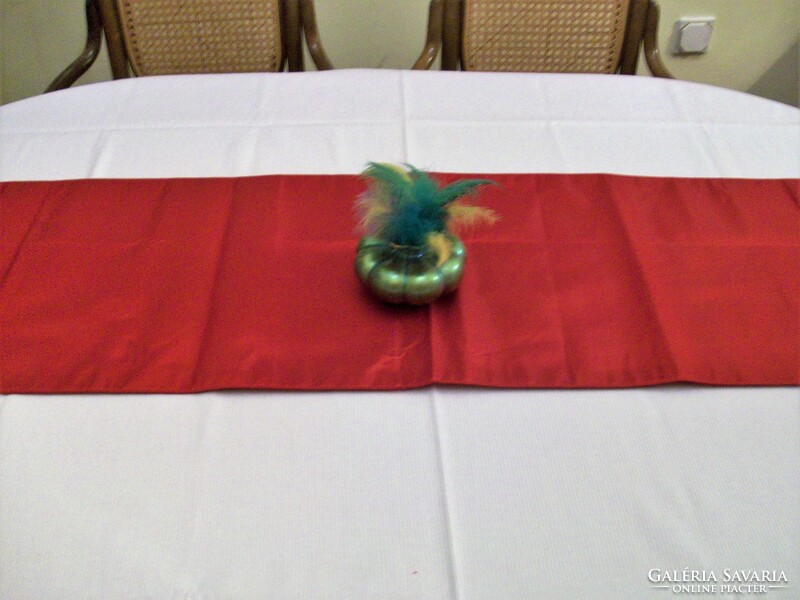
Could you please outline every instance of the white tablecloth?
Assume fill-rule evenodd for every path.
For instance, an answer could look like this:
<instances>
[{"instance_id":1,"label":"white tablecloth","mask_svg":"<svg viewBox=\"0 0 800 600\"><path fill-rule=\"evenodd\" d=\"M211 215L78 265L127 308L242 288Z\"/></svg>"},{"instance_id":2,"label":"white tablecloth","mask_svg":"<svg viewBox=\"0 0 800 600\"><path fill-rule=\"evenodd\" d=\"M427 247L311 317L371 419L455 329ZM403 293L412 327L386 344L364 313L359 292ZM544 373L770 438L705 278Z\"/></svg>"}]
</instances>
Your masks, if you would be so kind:
<instances>
[{"instance_id":1,"label":"white tablecloth","mask_svg":"<svg viewBox=\"0 0 800 600\"><path fill-rule=\"evenodd\" d=\"M631 390L501 390L433 388L391 393L228 392L167 396L124 395L0 396L0 599L88 598L563 599L659 599L675 593L650 579L692 571L712 572L723 586L726 570L782 571L787 581L759 596L800 598L800 390L796 388L719 388L677 385ZM600 172L665 176L775 178L800 177L800 110L743 94L694 84L642 77L371 71L337 71L324 73L140 78L80 87L0 107L0 180L130 177L225 176L276 173L358 173L367 161L407 162L429 170L463 172Z\"/></svg>"}]
</instances>

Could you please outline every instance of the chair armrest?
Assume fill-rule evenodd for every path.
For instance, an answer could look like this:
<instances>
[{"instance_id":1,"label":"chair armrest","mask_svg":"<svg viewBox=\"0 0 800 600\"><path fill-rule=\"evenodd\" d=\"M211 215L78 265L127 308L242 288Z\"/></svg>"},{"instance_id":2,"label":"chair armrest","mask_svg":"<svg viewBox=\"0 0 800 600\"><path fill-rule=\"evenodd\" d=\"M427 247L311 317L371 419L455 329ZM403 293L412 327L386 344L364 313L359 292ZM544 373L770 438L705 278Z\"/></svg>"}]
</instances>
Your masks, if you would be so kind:
<instances>
[{"instance_id":1,"label":"chair armrest","mask_svg":"<svg viewBox=\"0 0 800 600\"><path fill-rule=\"evenodd\" d=\"M87 38L85 47L82 53L65 69L54 79L46 89L45 93L68 88L92 66L100 51L102 36L102 29L99 12L94 0L86 0L85 4L87 25Z\"/></svg>"},{"instance_id":2,"label":"chair armrest","mask_svg":"<svg viewBox=\"0 0 800 600\"><path fill-rule=\"evenodd\" d=\"M301 15L303 32L310 55L318 70L330 70L335 68L325 52L317 26L313 0L301 0Z\"/></svg>"},{"instance_id":3,"label":"chair armrest","mask_svg":"<svg viewBox=\"0 0 800 600\"><path fill-rule=\"evenodd\" d=\"M644 52L647 65L652 75L656 77L667 78L675 78L663 64L661 60L658 45L657 35L660 10L659 5L653 0L649 1L644 36Z\"/></svg>"},{"instance_id":4,"label":"chair armrest","mask_svg":"<svg viewBox=\"0 0 800 600\"><path fill-rule=\"evenodd\" d=\"M411 69L416 70L429 70L439 52L442 42L443 20L443 5L442 0L430 0L425 47Z\"/></svg>"}]
</instances>

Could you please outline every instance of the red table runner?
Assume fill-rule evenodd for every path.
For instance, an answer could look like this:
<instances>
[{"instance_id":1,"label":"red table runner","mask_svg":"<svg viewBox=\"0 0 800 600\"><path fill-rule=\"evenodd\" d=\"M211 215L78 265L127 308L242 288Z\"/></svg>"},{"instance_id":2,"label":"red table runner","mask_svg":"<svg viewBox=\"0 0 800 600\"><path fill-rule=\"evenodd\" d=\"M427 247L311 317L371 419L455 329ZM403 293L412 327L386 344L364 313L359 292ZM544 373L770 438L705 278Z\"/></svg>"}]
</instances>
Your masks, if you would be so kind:
<instances>
[{"instance_id":1,"label":"red table runner","mask_svg":"<svg viewBox=\"0 0 800 600\"><path fill-rule=\"evenodd\" d=\"M365 182L355 176L265 176L245 178L20 182L0 183L0 392L187 392L232 388L295 389L398 389L437 383L513 387L625 387L682 381L734 385L800 384L800 203L797 180L676 179L599 175L488 175L500 184L482 191L480 202L502 215L497 225L461 234L468 251L467 272L458 291L428 307L385 306L363 290L352 270L357 237L352 207ZM436 175L442 183L471 175Z\"/></svg>"}]
</instances>

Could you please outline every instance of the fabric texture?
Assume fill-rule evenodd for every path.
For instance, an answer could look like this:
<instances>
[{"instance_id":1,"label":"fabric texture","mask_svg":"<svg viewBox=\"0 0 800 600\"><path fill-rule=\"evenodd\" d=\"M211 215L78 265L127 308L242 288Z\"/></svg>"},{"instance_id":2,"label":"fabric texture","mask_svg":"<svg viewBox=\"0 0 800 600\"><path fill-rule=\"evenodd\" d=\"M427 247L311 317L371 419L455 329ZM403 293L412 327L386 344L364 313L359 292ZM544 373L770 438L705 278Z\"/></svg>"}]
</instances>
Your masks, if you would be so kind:
<instances>
[{"instance_id":1,"label":"fabric texture","mask_svg":"<svg viewBox=\"0 0 800 600\"><path fill-rule=\"evenodd\" d=\"M235 178L13 182L0 184L3 218L0 292L2 392L191 392L216 389L393 389L442 384L518 387L628 387L681 381L733 385L783 385L799 383L800 207L797 180L676 179L590 174L474 174L499 183L483 191L479 201L502 215L499 224L461 233L468 252L466 275L456 293L425 308L378 303L358 282L352 270L357 238L352 207L365 182L355 176L266 176ZM438 174L442 184L464 176Z\"/></svg>"}]
</instances>

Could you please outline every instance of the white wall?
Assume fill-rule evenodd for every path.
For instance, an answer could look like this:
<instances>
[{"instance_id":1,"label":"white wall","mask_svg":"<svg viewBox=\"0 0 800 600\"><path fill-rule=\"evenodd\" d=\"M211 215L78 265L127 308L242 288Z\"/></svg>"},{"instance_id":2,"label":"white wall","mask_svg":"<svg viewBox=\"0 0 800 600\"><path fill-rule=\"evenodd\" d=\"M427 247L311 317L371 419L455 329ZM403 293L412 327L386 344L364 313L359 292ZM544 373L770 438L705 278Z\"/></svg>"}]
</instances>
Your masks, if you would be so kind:
<instances>
[{"instance_id":1,"label":"white wall","mask_svg":"<svg viewBox=\"0 0 800 600\"><path fill-rule=\"evenodd\" d=\"M658 0L661 8L660 43L665 64L679 79L702 82L743 91L748 91L774 68L783 69L779 82L771 88L761 90L780 100L791 99L792 104L800 106L798 94L798 63L797 44L800 37L800 0ZM674 22L682 16L715 16L716 21L709 50L706 54L690 56L672 56L668 52Z\"/></svg>"},{"instance_id":2,"label":"white wall","mask_svg":"<svg viewBox=\"0 0 800 600\"><path fill-rule=\"evenodd\" d=\"M86 37L86 25L84 7L84 0L0 0L0 80L1 100L6 103L42 93L47 86L84 48ZM110 79L111 73L107 57L104 53L79 83L88 83Z\"/></svg>"},{"instance_id":3,"label":"white wall","mask_svg":"<svg viewBox=\"0 0 800 600\"><path fill-rule=\"evenodd\" d=\"M315 0L318 27L327 53L336 67L381 68L408 69L413 65L424 45L427 20L428 0Z\"/></svg>"},{"instance_id":4,"label":"white wall","mask_svg":"<svg viewBox=\"0 0 800 600\"><path fill-rule=\"evenodd\" d=\"M662 10L660 33L662 56L676 77L755 93L800 105L797 87L797 43L800 38L800 0L659 0ZM37 94L82 50L85 39L83 0L0 0L0 102L9 102ZM410 68L424 43L428 0L316 0L318 24L328 53L336 67ZM709 16L717 19L709 53L699 56L671 57L667 51L674 21L680 16ZM107 58L104 53L79 83L89 83L111 78Z\"/></svg>"}]
</instances>

